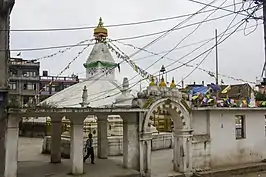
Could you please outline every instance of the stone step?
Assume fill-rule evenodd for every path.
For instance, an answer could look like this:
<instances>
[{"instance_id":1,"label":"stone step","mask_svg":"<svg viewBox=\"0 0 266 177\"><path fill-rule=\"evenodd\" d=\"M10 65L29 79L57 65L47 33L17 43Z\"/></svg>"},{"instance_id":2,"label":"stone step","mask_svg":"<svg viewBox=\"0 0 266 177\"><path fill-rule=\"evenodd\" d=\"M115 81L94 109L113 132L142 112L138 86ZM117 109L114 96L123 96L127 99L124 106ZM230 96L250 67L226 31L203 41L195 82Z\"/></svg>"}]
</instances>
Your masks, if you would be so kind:
<instances>
[{"instance_id":1,"label":"stone step","mask_svg":"<svg viewBox=\"0 0 266 177\"><path fill-rule=\"evenodd\" d=\"M248 164L240 166L234 166L221 169L207 171L205 172L200 172L194 175L196 177L226 177L224 176L228 177L236 175L246 174L255 172L266 171L266 163L254 163L252 164Z\"/></svg>"}]
</instances>

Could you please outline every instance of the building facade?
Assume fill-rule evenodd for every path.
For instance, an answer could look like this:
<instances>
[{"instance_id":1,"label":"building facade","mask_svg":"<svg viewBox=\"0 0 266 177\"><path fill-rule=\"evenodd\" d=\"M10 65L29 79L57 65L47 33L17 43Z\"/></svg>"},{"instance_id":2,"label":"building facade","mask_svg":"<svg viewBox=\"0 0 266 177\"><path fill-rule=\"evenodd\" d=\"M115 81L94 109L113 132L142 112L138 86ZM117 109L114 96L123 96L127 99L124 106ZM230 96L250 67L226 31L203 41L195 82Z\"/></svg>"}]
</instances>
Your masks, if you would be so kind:
<instances>
[{"instance_id":1,"label":"building facade","mask_svg":"<svg viewBox=\"0 0 266 177\"><path fill-rule=\"evenodd\" d=\"M24 107L32 101L37 104L41 101L62 90L66 88L79 82L78 76L74 75L69 77L61 76L60 77L54 76L49 76L47 71L43 71L43 76L40 76L40 62L29 60L25 60L21 58L11 58L9 64L9 101L13 106L17 106ZM52 84L48 83L52 82Z\"/></svg>"},{"instance_id":2,"label":"building facade","mask_svg":"<svg viewBox=\"0 0 266 177\"><path fill-rule=\"evenodd\" d=\"M39 75L40 63L38 62L28 60L24 60L21 58L11 58L9 64L9 92L10 96L9 100L11 104L18 104L15 106L24 106L32 100L33 101L37 103L39 103L38 92L39 92L40 80Z\"/></svg>"},{"instance_id":3,"label":"building facade","mask_svg":"<svg viewBox=\"0 0 266 177\"><path fill-rule=\"evenodd\" d=\"M40 77L40 89L41 87L40 96L40 101L42 101L58 92L75 84L79 83L79 79L78 76L77 76L73 74L73 75L69 77L61 76L50 76L48 75L48 71L43 71L43 75L41 76ZM51 83L53 84L48 84Z\"/></svg>"}]
</instances>

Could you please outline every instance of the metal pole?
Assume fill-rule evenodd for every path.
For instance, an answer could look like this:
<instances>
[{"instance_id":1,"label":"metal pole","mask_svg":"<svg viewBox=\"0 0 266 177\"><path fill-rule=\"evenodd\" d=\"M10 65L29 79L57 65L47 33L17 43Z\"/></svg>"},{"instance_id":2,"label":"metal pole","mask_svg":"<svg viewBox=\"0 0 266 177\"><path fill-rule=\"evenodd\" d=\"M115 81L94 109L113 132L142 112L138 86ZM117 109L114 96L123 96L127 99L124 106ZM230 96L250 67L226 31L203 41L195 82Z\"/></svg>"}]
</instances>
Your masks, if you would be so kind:
<instances>
[{"instance_id":1,"label":"metal pole","mask_svg":"<svg viewBox=\"0 0 266 177\"><path fill-rule=\"evenodd\" d=\"M219 83L218 72L218 48L217 33L217 29L215 29L215 40L216 54L216 85L220 84Z\"/></svg>"},{"instance_id":2,"label":"metal pole","mask_svg":"<svg viewBox=\"0 0 266 177\"><path fill-rule=\"evenodd\" d=\"M263 67L264 73L264 78L266 78L266 1L264 0L263 3L263 16L264 30L264 61L265 59L264 65L264 69Z\"/></svg>"}]
</instances>

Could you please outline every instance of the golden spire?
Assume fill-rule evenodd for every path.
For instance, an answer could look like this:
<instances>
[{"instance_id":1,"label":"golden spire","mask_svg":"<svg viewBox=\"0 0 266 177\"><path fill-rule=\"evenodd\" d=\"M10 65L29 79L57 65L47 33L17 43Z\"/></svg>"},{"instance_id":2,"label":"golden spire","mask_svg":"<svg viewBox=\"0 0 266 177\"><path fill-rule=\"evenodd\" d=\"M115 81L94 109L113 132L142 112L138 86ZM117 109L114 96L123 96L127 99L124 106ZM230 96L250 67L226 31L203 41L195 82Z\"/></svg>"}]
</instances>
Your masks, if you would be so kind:
<instances>
[{"instance_id":1,"label":"golden spire","mask_svg":"<svg viewBox=\"0 0 266 177\"><path fill-rule=\"evenodd\" d=\"M155 83L153 75L151 78L151 82L150 82L149 86L155 86L156 84Z\"/></svg>"},{"instance_id":2,"label":"golden spire","mask_svg":"<svg viewBox=\"0 0 266 177\"><path fill-rule=\"evenodd\" d=\"M165 82L163 77L162 76L160 83L159 82L159 87L166 87L167 86Z\"/></svg>"},{"instance_id":3,"label":"golden spire","mask_svg":"<svg viewBox=\"0 0 266 177\"><path fill-rule=\"evenodd\" d=\"M170 88L176 88L176 84L175 83L174 78L172 78L172 81L170 85Z\"/></svg>"},{"instance_id":4,"label":"golden spire","mask_svg":"<svg viewBox=\"0 0 266 177\"><path fill-rule=\"evenodd\" d=\"M94 36L96 39L97 40L101 40L107 37L108 35L108 31L105 27L104 29L102 18L100 16L99 22L97 26L94 30Z\"/></svg>"}]
</instances>

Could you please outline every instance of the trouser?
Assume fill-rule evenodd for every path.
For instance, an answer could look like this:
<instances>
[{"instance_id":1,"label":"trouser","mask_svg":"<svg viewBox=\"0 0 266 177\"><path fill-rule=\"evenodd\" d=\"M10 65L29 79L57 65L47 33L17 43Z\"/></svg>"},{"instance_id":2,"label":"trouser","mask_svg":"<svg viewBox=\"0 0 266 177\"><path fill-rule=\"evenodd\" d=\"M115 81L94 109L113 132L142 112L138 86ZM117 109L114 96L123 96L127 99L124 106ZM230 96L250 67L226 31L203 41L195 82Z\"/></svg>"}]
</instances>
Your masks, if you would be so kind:
<instances>
[{"instance_id":1,"label":"trouser","mask_svg":"<svg viewBox=\"0 0 266 177\"><path fill-rule=\"evenodd\" d=\"M91 157L91 163L95 162L94 161L94 152L93 147L87 149L87 154L84 158L83 161L85 162L87 158L89 158L90 155Z\"/></svg>"}]
</instances>

